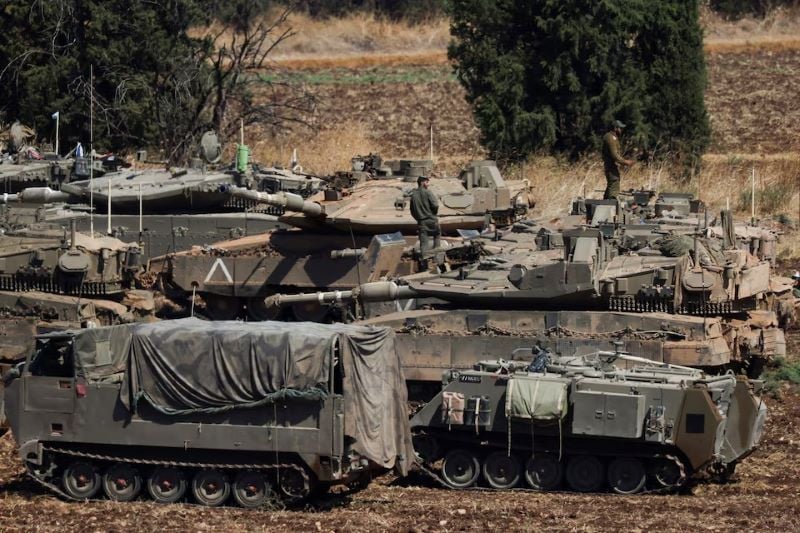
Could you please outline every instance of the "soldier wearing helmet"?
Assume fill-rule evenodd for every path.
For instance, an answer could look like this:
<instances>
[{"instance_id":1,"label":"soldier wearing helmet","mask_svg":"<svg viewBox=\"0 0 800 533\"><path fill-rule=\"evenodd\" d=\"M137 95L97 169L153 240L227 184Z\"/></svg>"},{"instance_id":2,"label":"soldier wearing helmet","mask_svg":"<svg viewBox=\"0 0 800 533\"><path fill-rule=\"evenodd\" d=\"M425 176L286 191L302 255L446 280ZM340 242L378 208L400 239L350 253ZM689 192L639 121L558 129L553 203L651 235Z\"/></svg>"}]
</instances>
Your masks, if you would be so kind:
<instances>
[{"instance_id":1,"label":"soldier wearing helmet","mask_svg":"<svg viewBox=\"0 0 800 533\"><path fill-rule=\"evenodd\" d=\"M602 145L602 155L607 186L604 195L604 199L617 199L620 191L620 173L618 165L632 166L634 161L623 158L621 154L619 140L626 125L617 119L612 124L608 132L604 135Z\"/></svg>"}]
</instances>

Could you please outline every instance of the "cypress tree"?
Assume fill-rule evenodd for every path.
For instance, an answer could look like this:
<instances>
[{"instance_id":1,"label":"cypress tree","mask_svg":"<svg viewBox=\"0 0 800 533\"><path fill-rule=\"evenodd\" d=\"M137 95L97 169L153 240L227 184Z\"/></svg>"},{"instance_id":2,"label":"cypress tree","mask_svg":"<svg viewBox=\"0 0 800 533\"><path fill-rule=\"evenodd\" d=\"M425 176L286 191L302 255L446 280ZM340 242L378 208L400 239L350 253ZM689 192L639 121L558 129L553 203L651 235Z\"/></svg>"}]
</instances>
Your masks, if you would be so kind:
<instances>
[{"instance_id":1,"label":"cypress tree","mask_svg":"<svg viewBox=\"0 0 800 533\"><path fill-rule=\"evenodd\" d=\"M565 154L573 158L598 147L602 135L614 118L629 123L629 138L642 149L699 154L708 142L708 123L703 102L705 78L697 0L596 0L450 0L449 9L452 16L450 58L455 61L457 77L466 90L485 144L494 158L521 159L535 152Z\"/></svg>"}]
</instances>

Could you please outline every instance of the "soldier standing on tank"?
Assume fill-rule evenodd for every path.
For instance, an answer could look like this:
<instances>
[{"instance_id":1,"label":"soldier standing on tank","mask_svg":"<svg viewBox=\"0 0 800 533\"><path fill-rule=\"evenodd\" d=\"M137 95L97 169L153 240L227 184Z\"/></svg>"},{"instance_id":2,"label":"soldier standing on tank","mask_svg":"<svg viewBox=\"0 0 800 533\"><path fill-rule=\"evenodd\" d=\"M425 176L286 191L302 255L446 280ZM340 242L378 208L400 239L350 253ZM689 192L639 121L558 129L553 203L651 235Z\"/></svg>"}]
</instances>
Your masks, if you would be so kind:
<instances>
[{"instance_id":1,"label":"soldier standing on tank","mask_svg":"<svg viewBox=\"0 0 800 533\"><path fill-rule=\"evenodd\" d=\"M421 176L417 179L418 187L411 195L410 208L412 217L417 221L420 247L420 256L424 260L428 251L430 250L430 236L434 238L433 248L440 248L440 239L441 233L438 221L438 202L434 194L428 189L430 180L427 176Z\"/></svg>"},{"instance_id":2,"label":"soldier standing on tank","mask_svg":"<svg viewBox=\"0 0 800 533\"><path fill-rule=\"evenodd\" d=\"M619 139L626 125L620 121L615 119L609 131L604 135L602 145L602 155L607 186L604 195L604 199L617 199L620 191L620 173L618 165L632 166L634 162L632 160L624 159L621 154Z\"/></svg>"}]
</instances>

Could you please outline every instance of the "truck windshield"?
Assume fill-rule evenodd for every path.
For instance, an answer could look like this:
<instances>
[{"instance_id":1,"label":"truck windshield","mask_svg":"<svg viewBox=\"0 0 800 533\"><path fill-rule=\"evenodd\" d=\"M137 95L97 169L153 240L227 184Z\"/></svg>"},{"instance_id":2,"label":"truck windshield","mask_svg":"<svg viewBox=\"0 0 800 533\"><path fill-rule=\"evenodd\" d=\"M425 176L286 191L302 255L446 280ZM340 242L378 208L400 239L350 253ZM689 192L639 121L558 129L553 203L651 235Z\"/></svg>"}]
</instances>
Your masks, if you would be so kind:
<instances>
[{"instance_id":1,"label":"truck windshield","mask_svg":"<svg viewBox=\"0 0 800 533\"><path fill-rule=\"evenodd\" d=\"M71 341L67 340L53 339L41 343L37 349L30 366L30 371L33 376L65 377L74 377L74 366Z\"/></svg>"}]
</instances>

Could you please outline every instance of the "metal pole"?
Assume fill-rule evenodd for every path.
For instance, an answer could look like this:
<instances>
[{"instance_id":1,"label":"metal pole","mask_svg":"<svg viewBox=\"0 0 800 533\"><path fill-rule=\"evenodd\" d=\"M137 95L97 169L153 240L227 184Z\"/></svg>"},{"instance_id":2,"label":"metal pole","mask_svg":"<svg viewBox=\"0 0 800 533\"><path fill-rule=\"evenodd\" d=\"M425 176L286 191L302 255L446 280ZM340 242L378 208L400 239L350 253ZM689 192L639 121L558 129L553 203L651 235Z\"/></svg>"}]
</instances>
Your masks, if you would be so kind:
<instances>
[{"instance_id":1,"label":"metal pole","mask_svg":"<svg viewBox=\"0 0 800 533\"><path fill-rule=\"evenodd\" d=\"M108 184L107 189L107 234L110 235L112 234L112 225L111 221L112 213L111 214L112 208L111 196L112 190L111 185L111 181L109 178L107 181Z\"/></svg>"},{"instance_id":2,"label":"metal pole","mask_svg":"<svg viewBox=\"0 0 800 533\"><path fill-rule=\"evenodd\" d=\"M56 115L56 130L55 147L55 151L56 155L59 155L59 134L60 114L60 110Z\"/></svg>"},{"instance_id":3,"label":"metal pole","mask_svg":"<svg viewBox=\"0 0 800 533\"><path fill-rule=\"evenodd\" d=\"M751 224L755 224L755 170L752 166L751 185Z\"/></svg>"},{"instance_id":4,"label":"metal pole","mask_svg":"<svg viewBox=\"0 0 800 533\"><path fill-rule=\"evenodd\" d=\"M93 93L92 95L93 87L93 65L90 65L90 189L90 235L94 236L94 229L93 220L94 216L93 193L93 170L94 166L93 164L94 160L93 139Z\"/></svg>"},{"instance_id":5,"label":"metal pole","mask_svg":"<svg viewBox=\"0 0 800 533\"><path fill-rule=\"evenodd\" d=\"M143 212L142 189L142 184L140 183L138 184L139 206L139 234L141 235L143 231Z\"/></svg>"},{"instance_id":6,"label":"metal pole","mask_svg":"<svg viewBox=\"0 0 800 533\"><path fill-rule=\"evenodd\" d=\"M434 158L433 132L433 122L431 122L430 127L430 158L432 162Z\"/></svg>"}]
</instances>

